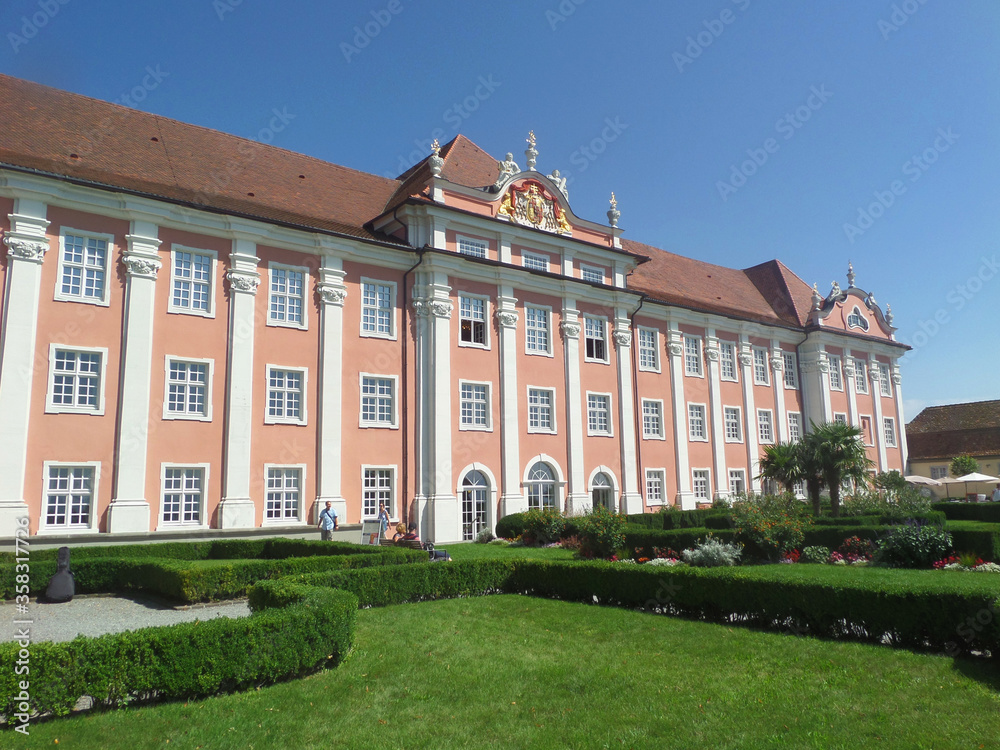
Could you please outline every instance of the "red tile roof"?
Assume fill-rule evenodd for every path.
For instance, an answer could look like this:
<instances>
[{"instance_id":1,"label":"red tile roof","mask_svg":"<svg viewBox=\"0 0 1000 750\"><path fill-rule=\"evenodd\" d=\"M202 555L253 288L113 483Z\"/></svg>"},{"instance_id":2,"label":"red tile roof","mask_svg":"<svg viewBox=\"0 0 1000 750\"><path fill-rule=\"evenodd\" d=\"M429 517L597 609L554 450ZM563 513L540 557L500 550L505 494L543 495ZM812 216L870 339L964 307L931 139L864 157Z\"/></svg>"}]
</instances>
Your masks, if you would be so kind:
<instances>
[{"instance_id":1,"label":"red tile roof","mask_svg":"<svg viewBox=\"0 0 1000 750\"><path fill-rule=\"evenodd\" d=\"M1000 455L1000 400L928 407L923 410L906 426L907 442L910 458L918 460L935 459L949 459L964 454L975 456Z\"/></svg>"},{"instance_id":2,"label":"red tile roof","mask_svg":"<svg viewBox=\"0 0 1000 750\"><path fill-rule=\"evenodd\" d=\"M1000 429L1000 400L986 401L928 407L922 410L907 426L907 433L935 433L947 431L986 428Z\"/></svg>"}]
</instances>

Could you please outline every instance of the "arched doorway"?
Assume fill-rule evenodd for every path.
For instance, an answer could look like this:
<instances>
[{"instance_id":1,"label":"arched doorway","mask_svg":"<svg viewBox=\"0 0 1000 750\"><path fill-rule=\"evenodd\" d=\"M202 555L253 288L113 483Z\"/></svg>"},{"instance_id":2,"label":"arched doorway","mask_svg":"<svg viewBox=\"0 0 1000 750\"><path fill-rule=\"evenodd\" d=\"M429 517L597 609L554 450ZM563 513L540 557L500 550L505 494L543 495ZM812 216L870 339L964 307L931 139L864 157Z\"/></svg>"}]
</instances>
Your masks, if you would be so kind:
<instances>
[{"instance_id":1,"label":"arched doorway","mask_svg":"<svg viewBox=\"0 0 1000 750\"><path fill-rule=\"evenodd\" d=\"M594 508L603 507L609 511L615 512L614 489L613 483L606 473L600 472L594 476L592 484L592 500Z\"/></svg>"},{"instance_id":2,"label":"arched doorway","mask_svg":"<svg viewBox=\"0 0 1000 750\"><path fill-rule=\"evenodd\" d=\"M463 479L461 501L462 527L462 540L474 540L482 530L486 528L487 506L490 495L489 481L483 473L477 470L468 472Z\"/></svg>"},{"instance_id":3,"label":"arched doorway","mask_svg":"<svg viewBox=\"0 0 1000 750\"><path fill-rule=\"evenodd\" d=\"M546 463L539 461L532 466L528 475L527 489L529 509L556 508L556 477L551 467Z\"/></svg>"}]
</instances>

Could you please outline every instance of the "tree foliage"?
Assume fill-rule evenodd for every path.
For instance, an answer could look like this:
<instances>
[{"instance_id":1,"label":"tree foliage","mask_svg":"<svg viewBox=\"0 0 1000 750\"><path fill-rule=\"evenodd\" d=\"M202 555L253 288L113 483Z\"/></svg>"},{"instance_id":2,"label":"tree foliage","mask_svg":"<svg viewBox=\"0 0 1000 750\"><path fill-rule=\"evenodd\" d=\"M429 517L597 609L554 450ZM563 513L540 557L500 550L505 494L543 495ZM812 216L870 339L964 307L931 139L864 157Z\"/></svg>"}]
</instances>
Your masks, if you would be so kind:
<instances>
[{"instance_id":1,"label":"tree foliage","mask_svg":"<svg viewBox=\"0 0 1000 750\"><path fill-rule=\"evenodd\" d=\"M950 472L955 478L979 471L980 467L978 461L969 455L962 455L954 457L950 465Z\"/></svg>"}]
</instances>

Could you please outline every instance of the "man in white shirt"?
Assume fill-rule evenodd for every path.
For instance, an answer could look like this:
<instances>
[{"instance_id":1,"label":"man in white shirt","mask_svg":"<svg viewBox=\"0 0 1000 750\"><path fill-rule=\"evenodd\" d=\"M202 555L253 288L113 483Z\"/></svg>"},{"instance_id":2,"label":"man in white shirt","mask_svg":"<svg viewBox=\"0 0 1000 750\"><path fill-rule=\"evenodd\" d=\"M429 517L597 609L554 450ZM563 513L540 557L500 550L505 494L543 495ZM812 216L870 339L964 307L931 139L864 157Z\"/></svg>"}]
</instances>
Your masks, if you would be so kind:
<instances>
[{"instance_id":1,"label":"man in white shirt","mask_svg":"<svg viewBox=\"0 0 1000 750\"><path fill-rule=\"evenodd\" d=\"M996 488L992 494L992 502L1000 502L1000 484L997 484Z\"/></svg>"}]
</instances>

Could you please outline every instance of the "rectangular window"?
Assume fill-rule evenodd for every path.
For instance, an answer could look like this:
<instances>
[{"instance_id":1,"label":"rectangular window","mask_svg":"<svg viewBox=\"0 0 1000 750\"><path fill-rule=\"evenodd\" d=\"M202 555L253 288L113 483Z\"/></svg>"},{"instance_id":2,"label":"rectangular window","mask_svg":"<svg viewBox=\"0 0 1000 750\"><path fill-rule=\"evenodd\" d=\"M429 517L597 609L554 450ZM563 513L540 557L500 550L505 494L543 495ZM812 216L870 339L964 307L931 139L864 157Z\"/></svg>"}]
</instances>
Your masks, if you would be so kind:
<instances>
[{"instance_id":1,"label":"rectangular window","mask_svg":"<svg viewBox=\"0 0 1000 750\"><path fill-rule=\"evenodd\" d=\"M602 362L607 362L606 331L606 321L602 319L583 315L585 332L585 360L590 360Z\"/></svg>"},{"instance_id":2,"label":"rectangular window","mask_svg":"<svg viewBox=\"0 0 1000 750\"><path fill-rule=\"evenodd\" d=\"M485 240L474 239L458 235L457 240L458 249L461 254L483 258L487 258L488 244Z\"/></svg>"},{"instance_id":3,"label":"rectangular window","mask_svg":"<svg viewBox=\"0 0 1000 750\"><path fill-rule=\"evenodd\" d=\"M210 401L210 387L211 361L187 361L167 357L166 362L166 389L164 415L165 419L187 419L210 420L211 416Z\"/></svg>"},{"instance_id":4,"label":"rectangular window","mask_svg":"<svg viewBox=\"0 0 1000 750\"><path fill-rule=\"evenodd\" d=\"M868 394L867 367L865 360L859 359L855 359L854 365L855 373L855 383L857 392L863 394Z\"/></svg>"},{"instance_id":5,"label":"rectangular window","mask_svg":"<svg viewBox=\"0 0 1000 750\"><path fill-rule=\"evenodd\" d=\"M728 473L729 485L729 490L731 495L740 495L746 492L745 471L741 469L730 469Z\"/></svg>"},{"instance_id":6,"label":"rectangular window","mask_svg":"<svg viewBox=\"0 0 1000 750\"><path fill-rule=\"evenodd\" d=\"M305 395L306 371L301 369L284 369L267 366L267 410L265 416L265 423L289 423L306 424Z\"/></svg>"},{"instance_id":7,"label":"rectangular window","mask_svg":"<svg viewBox=\"0 0 1000 750\"><path fill-rule=\"evenodd\" d=\"M662 470L646 470L646 500L647 504L663 504L665 495L665 472Z\"/></svg>"},{"instance_id":8,"label":"rectangular window","mask_svg":"<svg viewBox=\"0 0 1000 750\"><path fill-rule=\"evenodd\" d=\"M360 426L365 427L396 427L395 391L396 378L391 376L378 376L361 374L361 407Z\"/></svg>"},{"instance_id":9,"label":"rectangular window","mask_svg":"<svg viewBox=\"0 0 1000 750\"><path fill-rule=\"evenodd\" d=\"M483 383L460 382L460 426L464 429L478 429L489 430L491 425L489 384Z\"/></svg>"},{"instance_id":10,"label":"rectangular window","mask_svg":"<svg viewBox=\"0 0 1000 750\"><path fill-rule=\"evenodd\" d=\"M301 467L283 467L267 466L266 471L266 479L267 485L265 503L265 521L299 521L302 495L302 477L303 471Z\"/></svg>"},{"instance_id":11,"label":"rectangular window","mask_svg":"<svg viewBox=\"0 0 1000 750\"><path fill-rule=\"evenodd\" d=\"M759 439L759 443L774 443L772 412L769 410L758 409L757 413L758 417Z\"/></svg>"},{"instance_id":12,"label":"rectangular window","mask_svg":"<svg viewBox=\"0 0 1000 750\"><path fill-rule=\"evenodd\" d=\"M588 413L588 434L593 435L611 435L610 408L610 395L604 394L595 394L587 393Z\"/></svg>"},{"instance_id":13,"label":"rectangular window","mask_svg":"<svg viewBox=\"0 0 1000 750\"><path fill-rule=\"evenodd\" d=\"M533 353L549 354L551 349L550 344L550 311L544 308L525 305L526 352Z\"/></svg>"},{"instance_id":14,"label":"rectangular window","mask_svg":"<svg viewBox=\"0 0 1000 750\"><path fill-rule=\"evenodd\" d=\"M707 440L706 426L705 421L705 406L700 404L688 404L689 439L693 441L703 441Z\"/></svg>"},{"instance_id":15,"label":"rectangular window","mask_svg":"<svg viewBox=\"0 0 1000 750\"><path fill-rule=\"evenodd\" d=\"M834 422L841 424L847 424L848 422L846 413L834 413Z\"/></svg>"},{"instance_id":16,"label":"rectangular window","mask_svg":"<svg viewBox=\"0 0 1000 750\"><path fill-rule=\"evenodd\" d=\"M842 361L840 356L834 355L828 355L829 366L830 388L839 391L843 390L842 369Z\"/></svg>"},{"instance_id":17,"label":"rectangular window","mask_svg":"<svg viewBox=\"0 0 1000 750\"><path fill-rule=\"evenodd\" d=\"M663 401L642 399L643 425L643 436L648 439L664 439L663 420L662 412L663 410Z\"/></svg>"},{"instance_id":18,"label":"rectangular window","mask_svg":"<svg viewBox=\"0 0 1000 750\"><path fill-rule=\"evenodd\" d=\"M881 363L878 365L880 378L880 394L884 397L891 397L892 395L889 366Z\"/></svg>"},{"instance_id":19,"label":"rectangular window","mask_svg":"<svg viewBox=\"0 0 1000 750\"><path fill-rule=\"evenodd\" d=\"M214 317L213 273L216 256L213 251L199 251L174 245L172 252L170 301L168 308L170 312L197 314L208 317Z\"/></svg>"},{"instance_id":20,"label":"rectangular window","mask_svg":"<svg viewBox=\"0 0 1000 750\"><path fill-rule=\"evenodd\" d=\"M789 412L788 415L789 440L792 442L796 442L802 439L802 420L801 413L795 412Z\"/></svg>"},{"instance_id":21,"label":"rectangular window","mask_svg":"<svg viewBox=\"0 0 1000 750\"><path fill-rule=\"evenodd\" d=\"M784 387L790 389L798 389L797 357L793 352L783 352L782 357L784 380Z\"/></svg>"},{"instance_id":22,"label":"rectangular window","mask_svg":"<svg viewBox=\"0 0 1000 750\"><path fill-rule=\"evenodd\" d=\"M584 281L599 283L604 283L605 279L605 272L603 268L580 263L581 277Z\"/></svg>"},{"instance_id":23,"label":"rectangular window","mask_svg":"<svg viewBox=\"0 0 1000 750\"><path fill-rule=\"evenodd\" d=\"M758 347L753 347L754 383L757 385L764 385L766 386L770 384L768 354L766 349Z\"/></svg>"},{"instance_id":24,"label":"rectangular window","mask_svg":"<svg viewBox=\"0 0 1000 750\"><path fill-rule=\"evenodd\" d=\"M658 331L655 329L643 328L637 328L638 338L639 370L660 372L658 341Z\"/></svg>"},{"instance_id":25,"label":"rectangular window","mask_svg":"<svg viewBox=\"0 0 1000 750\"><path fill-rule=\"evenodd\" d=\"M529 432L555 432L554 419L554 391L549 389L528 388L528 424Z\"/></svg>"},{"instance_id":26,"label":"rectangular window","mask_svg":"<svg viewBox=\"0 0 1000 750\"><path fill-rule=\"evenodd\" d=\"M860 416L860 422L861 436L865 445L870 446L874 446L874 439L872 429L871 416Z\"/></svg>"},{"instance_id":27,"label":"rectangular window","mask_svg":"<svg viewBox=\"0 0 1000 750\"><path fill-rule=\"evenodd\" d=\"M268 325L281 325L306 329L305 308L305 281L308 270L271 264L269 268L270 286Z\"/></svg>"},{"instance_id":28,"label":"rectangular window","mask_svg":"<svg viewBox=\"0 0 1000 750\"><path fill-rule=\"evenodd\" d=\"M886 417L883 420L885 446L895 448L897 446L895 422L894 418Z\"/></svg>"},{"instance_id":29,"label":"rectangular window","mask_svg":"<svg viewBox=\"0 0 1000 750\"><path fill-rule=\"evenodd\" d=\"M65 349L53 344L50 349L49 383L46 412L67 412L104 414L104 398L103 389L107 350L86 349Z\"/></svg>"},{"instance_id":30,"label":"rectangular window","mask_svg":"<svg viewBox=\"0 0 1000 750\"><path fill-rule=\"evenodd\" d=\"M706 469L694 469L692 472L692 490L695 497L701 500L706 500L710 499L710 482L709 478L710 472Z\"/></svg>"},{"instance_id":31,"label":"rectangular window","mask_svg":"<svg viewBox=\"0 0 1000 750\"><path fill-rule=\"evenodd\" d=\"M395 517L394 500L394 470L390 468L378 468L364 467L363 472L362 513L364 518L376 518L380 504L384 503L390 517Z\"/></svg>"},{"instance_id":32,"label":"rectangular window","mask_svg":"<svg viewBox=\"0 0 1000 750\"><path fill-rule=\"evenodd\" d=\"M703 376L703 371L701 348L701 338L686 335L683 337L684 348L685 374L691 376Z\"/></svg>"},{"instance_id":33,"label":"rectangular window","mask_svg":"<svg viewBox=\"0 0 1000 750\"><path fill-rule=\"evenodd\" d=\"M727 442L742 442L742 428L741 409L738 407L724 407L725 438Z\"/></svg>"},{"instance_id":34,"label":"rectangular window","mask_svg":"<svg viewBox=\"0 0 1000 750\"><path fill-rule=\"evenodd\" d=\"M949 467L945 465L946 466L934 466L930 467L930 478L937 480L947 478L949 471Z\"/></svg>"},{"instance_id":35,"label":"rectangular window","mask_svg":"<svg viewBox=\"0 0 1000 750\"><path fill-rule=\"evenodd\" d=\"M522 263L523 267L534 270L545 271L549 271L549 258L544 255L536 254L525 251L522 254Z\"/></svg>"},{"instance_id":36,"label":"rectangular window","mask_svg":"<svg viewBox=\"0 0 1000 750\"><path fill-rule=\"evenodd\" d=\"M736 350L734 343L725 341L720 341L719 345L720 349L720 376L722 380L735 381L738 379L737 373Z\"/></svg>"},{"instance_id":37,"label":"rectangular window","mask_svg":"<svg viewBox=\"0 0 1000 750\"><path fill-rule=\"evenodd\" d=\"M57 286L55 298L59 300L85 302L108 305L108 288L107 279L110 258L112 254L112 237L108 235L81 233L74 230L64 230L60 238L61 250L59 261L59 282Z\"/></svg>"},{"instance_id":38,"label":"rectangular window","mask_svg":"<svg viewBox=\"0 0 1000 750\"><path fill-rule=\"evenodd\" d=\"M396 285L390 282L366 281L362 280L362 322L361 329L362 335L395 338L393 310L394 306Z\"/></svg>"},{"instance_id":39,"label":"rectangular window","mask_svg":"<svg viewBox=\"0 0 1000 750\"><path fill-rule=\"evenodd\" d=\"M202 510L205 492L205 469L201 467L167 467L163 469L162 518L163 524L201 524Z\"/></svg>"},{"instance_id":40,"label":"rectangular window","mask_svg":"<svg viewBox=\"0 0 1000 750\"><path fill-rule=\"evenodd\" d=\"M487 336L486 319L487 301L483 298L463 295L459 296L460 344L487 348Z\"/></svg>"},{"instance_id":41,"label":"rectangular window","mask_svg":"<svg viewBox=\"0 0 1000 750\"><path fill-rule=\"evenodd\" d=\"M90 528L96 485L95 478L96 466L51 465L47 465L47 480L44 522L45 527L66 529L75 528Z\"/></svg>"}]
</instances>

